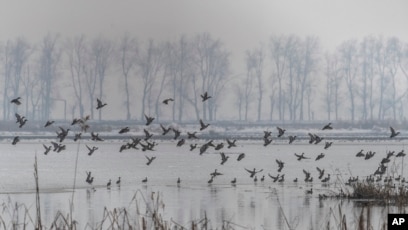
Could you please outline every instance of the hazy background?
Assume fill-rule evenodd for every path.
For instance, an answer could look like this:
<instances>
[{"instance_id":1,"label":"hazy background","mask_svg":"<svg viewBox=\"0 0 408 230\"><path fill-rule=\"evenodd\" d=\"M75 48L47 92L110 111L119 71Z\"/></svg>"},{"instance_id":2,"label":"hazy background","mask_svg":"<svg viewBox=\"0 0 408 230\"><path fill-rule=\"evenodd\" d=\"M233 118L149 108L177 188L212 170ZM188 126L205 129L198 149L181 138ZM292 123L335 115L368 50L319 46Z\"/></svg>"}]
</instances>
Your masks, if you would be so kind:
<instances>
[{"instance_id":1,"label":"hazy background","mask_svg":"<svg viewBox=\"0 0 408 230\"><path fill-rule=\"evenodd\" d=\"M0 40L3 43L21 36L33 43L40 42L46 34L60 34L63 39L83 34L89 38L101 35L113 39L119 39L126 31L142 41L152 38L157 41L177 40L181 35L193 36L199 33L208 32L216 39L220 39L231 53L231 76L238 75L245 73L244 52L260 44L267 44L271 35L287 35L294 34L302 37L310 35L317 36L322 46L321 51L332 50L343 41L354 38L360 39L368 35L396 36L404 42L408 41L407 14L408 4L405 0L385 1L356 1L352 0L334 1L319 0L305 1L300 0L282 1L257 0L253 1L236 0L206 1L179 0L161 1L122 0L118 1L108 0L59 0L44 0L38 1L23 0L19 1L0 1ZM112 113L104 117L108 119L116 117L114 105L110 103ZM223 113L219 117L231 118L235 117ZM267 54L266 68L271 64Z\"/></svg>"}]
</instances>

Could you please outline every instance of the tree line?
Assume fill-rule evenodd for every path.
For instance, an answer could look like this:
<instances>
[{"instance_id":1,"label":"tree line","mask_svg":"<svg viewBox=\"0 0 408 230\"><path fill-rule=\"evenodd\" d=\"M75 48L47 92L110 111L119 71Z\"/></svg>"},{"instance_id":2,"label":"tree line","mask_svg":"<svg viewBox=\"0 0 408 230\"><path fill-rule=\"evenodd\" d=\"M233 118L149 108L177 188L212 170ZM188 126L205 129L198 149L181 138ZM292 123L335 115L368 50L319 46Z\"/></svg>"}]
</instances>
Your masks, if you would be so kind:
<instances>
[{"instance_id":1,"label":"tree line","mask_svg":"<svg viewBox=\"0 0 408 230\"><path fill-rule=\"evenodd\" d=\"M144 119L144 114L174 121L193 120L217 120L221 110L226 108L238 120L246 121L279 120L301 121L320 119L334 120L369 121L390 119L395 120L405 120L406 113L404 105L408 98L408 45L396 37L366 36L362 40L350 39L339 44L334 51L323 51L318 36L272 35L266 43L245 51L242 63L244 73L235 74L230 65L232 55L223 42L206 32L191 37L182 36L172 41L140 40L126 32L120 39L114 40L99 36L90 39L84 35L67 38L49 34L44 37L41 42L34 44L21 37L5 42L0 46L2 78L3 121L13 119L17 108L10 105L10 100L19 96L25 101L23 108L18 108L28 119L45 121L49 119L57 101L64 101L68 108L63 114L74 117L90 115L91 119L103 119L102 113L93 109L96 105L96 98L105 99L114 94L122 96L124 115L118 115L118 119ZM106 86L106 78L114 78L120 85L120 94L111 86ZM162 101L167 98L174 98L167 111L163 111ZM205 103L201 102L200 94L207 92L212 98ZM71 97L65 98L59 93L62 88L69 90Z\"/></svg>"}]
</instances>

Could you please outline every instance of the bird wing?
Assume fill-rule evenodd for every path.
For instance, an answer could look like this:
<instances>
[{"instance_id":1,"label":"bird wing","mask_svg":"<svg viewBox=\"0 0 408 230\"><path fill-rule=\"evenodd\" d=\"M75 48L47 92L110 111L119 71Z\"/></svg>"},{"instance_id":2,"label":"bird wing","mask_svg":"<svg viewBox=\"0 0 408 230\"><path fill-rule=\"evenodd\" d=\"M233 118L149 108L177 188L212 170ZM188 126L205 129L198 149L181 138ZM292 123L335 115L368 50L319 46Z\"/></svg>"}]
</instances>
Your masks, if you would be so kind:
<instances>
[{"instance_id":1,"label":"bird wing","mask_svg":"<svg viewBox=\"0 0 408 230\"><path fill-rule=\"evenodd\" d=\"M390 130L392 134L395 134L395 131L393 127L390 127Z\"/></svg>"}]
</instances>

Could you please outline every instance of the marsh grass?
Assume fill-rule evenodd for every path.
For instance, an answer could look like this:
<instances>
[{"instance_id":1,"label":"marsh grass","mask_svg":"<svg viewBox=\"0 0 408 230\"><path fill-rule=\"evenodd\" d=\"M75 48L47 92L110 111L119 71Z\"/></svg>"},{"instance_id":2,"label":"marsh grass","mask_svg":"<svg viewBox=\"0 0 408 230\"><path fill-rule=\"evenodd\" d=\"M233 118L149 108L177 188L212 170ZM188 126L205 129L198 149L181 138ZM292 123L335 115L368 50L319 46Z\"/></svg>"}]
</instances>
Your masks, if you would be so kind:
<instances>
[{"instance_id":1,"label":"marsh grass","mask_svg":"<svg viewBox=\"0 0 408 230\"><path fill-rule=\"evenodd\" d=\"M185 226L172 220L166 220L163 216L165 205L159 192L152 192L147 196L137 189L127 208L115 208L111 210L104 208L102 218L94 224L85 223L84 229L94 230L111 229L109 230L124 229L146 230L149 229L162 230L185 229L213 229L209 226L210 222L205 212L203 218L196 220L191 220L188 226ZM36 199L35 210L35 217L30 216L30 208L23 204L13 203L10 199L0 205L1 209L0 218L0 229L9 229L16 230L35 229L41 230L43 229L58 230L62 229L73 230L79 229L80 224L73 218L73 208L70 201L70 211L66 214L59 209L55 215L51 223L44 223L41 217L39 177L38 172L37 158L35 156L34 171L34 177L36 186L35 195ZM246 227L235 224L229 221L223 221L222 226L218 227L221 229L246 229Z\"/></svg>"}]
</instances>

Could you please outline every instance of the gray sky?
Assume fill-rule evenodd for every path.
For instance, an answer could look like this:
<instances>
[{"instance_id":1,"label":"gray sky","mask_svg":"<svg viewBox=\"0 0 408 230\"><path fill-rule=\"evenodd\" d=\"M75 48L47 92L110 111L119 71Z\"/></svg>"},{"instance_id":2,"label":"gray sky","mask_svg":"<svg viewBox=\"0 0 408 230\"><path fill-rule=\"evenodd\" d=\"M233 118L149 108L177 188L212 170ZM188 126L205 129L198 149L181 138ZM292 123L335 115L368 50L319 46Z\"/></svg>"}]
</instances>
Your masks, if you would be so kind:
<instances>
[{"instance_id":1,"label":"gray sky","mask_svg":"<svg viewBox=\"0 0 408 230\"><path fill-rule=\"evenodd\" d=\"M102 35L112 38L117 38L122 36L124 32L129 32L142 41L149 38L153 38L158 41L163 40L175 40L182 34L192 36L198 33L209 32L213 38L220 38L231 52L232 71L235 75L244 72L244 52L257 46L261 43L267 44L270 35L293 34L301 36L314 35L319 37L324 50L333 48L346 40L354 38L359 39L367 35L398 36L403 42L408 42L408 1L404 0L299 0L35 0L24 0L12 1L0 0L0 42L22 36L32 43L38 42L48 33L60 33L63 38L84 34L88 37Z\"/></svg>"},{"instance_id":2,"label":"gray sky","mask_svg":"<svg viewBox=\"0 0 408 230\"><path fill-rule=\"evenodd\" d=\"M282 34L317 35L325 46L333 46L349 38L358 38L362 36L372 34L395 35L404 40L408 40L407 14L408 2L403 0L378 1L374 0L344 0L338 1L316 0L290 0L286 1L270 0L126 0L42 0L34 1L30 0L8 1L2 0L0 10L0 40L11 39L20 36L37 40L49 32L65 35L91 34L100 34L116 37L122 35L124 31L129 31L142 39L150 37L165 40L177 37L181 34L195 34L201 32L209 32L216 38L220 38L230 47L237 50L250 48L262 41L266 42L271 34Z\"/></svg>"}]
</instances>

